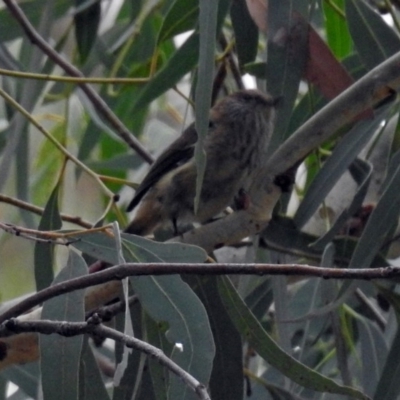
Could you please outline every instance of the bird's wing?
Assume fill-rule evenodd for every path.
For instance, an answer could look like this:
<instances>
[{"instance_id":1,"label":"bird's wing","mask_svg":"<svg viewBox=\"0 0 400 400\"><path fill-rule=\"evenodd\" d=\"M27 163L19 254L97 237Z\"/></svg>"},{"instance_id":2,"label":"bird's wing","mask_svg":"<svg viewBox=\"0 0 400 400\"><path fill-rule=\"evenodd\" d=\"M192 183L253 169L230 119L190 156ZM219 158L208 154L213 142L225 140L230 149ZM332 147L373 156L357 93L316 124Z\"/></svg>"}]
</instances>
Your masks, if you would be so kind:
<instances>
[{"instance_id":1,"label":"bird's wing","mask_svg":"<svg viewBox=\"0 0 400 400\"><path fill-rule=\"evenodd\" d=\"M194 147L197 140L197 133L195 129L194 123L187 127L180 137L173 142L168 148L163 151L151 167L149 171L141 183L136 190L134 197L128 206L126 211L132 211L139 203L143 197L152 186L160 180L160 178L178 166L183 164L193 157L194 153Z\"/></svg>"}]
</instances>

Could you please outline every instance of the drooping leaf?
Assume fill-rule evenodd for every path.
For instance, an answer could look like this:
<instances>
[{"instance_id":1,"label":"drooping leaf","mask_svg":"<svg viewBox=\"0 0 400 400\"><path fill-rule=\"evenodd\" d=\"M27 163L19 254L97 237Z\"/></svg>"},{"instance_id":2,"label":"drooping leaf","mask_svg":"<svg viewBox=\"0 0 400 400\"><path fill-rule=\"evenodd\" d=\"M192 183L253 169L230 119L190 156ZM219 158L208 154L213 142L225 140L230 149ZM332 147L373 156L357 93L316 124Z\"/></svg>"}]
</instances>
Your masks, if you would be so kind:
<instances>
[{"instance_id":1,"label":"drooping leaf","mask_svg":"<svg viewBox=\"0 0 400 400\"><path fill-rule=\"evenodd\" d=\"M81 63L83 65L89 55L92 48L97 37L97 33L100 21L101 13L101 2L95 2L86 6L87 0L75 0L75 4L79 11L74 16L76 40Z\"/></svg>"},{"instance_id":2,"label":"drooping leaf","mask_svg":"<svg viewBox=\"0 0 400 400\"><path fill-rule=\"evenodd\" d=\"M316 211L317 209L340 178L361 151L367 144L378 128L380 123L388 115L386 110L374 119L360 122L342 139L315 178L307 191L307 193L296 213L294 220L297 226L302 227Z\"/></svg>"},{"instance_id":3,"label":"drooping leaf","mask_svg":"<svg viewBox=\"0 0 400 400\"><path fill-rule=\"evenodd\" d=\"M352 42L344 10L345 0L334 0L330 2L322 2L325 19L325 23L327 39L328 44L334 55L339 59L341 59L349 55L352 49Z\"/></svg>"},{"instance_id":4,"label":"drooping leaf","mask_svg":"<svg viewBox=\"0 0 400 400\"><path fill-rule=\"evenodd\" d=\"M397 168L386 185L386 187L380 199L370 215L362 235L352 256L349 267L356 268L366 268L370 266L375 256L376 256L385 240L387 234L396 226L400 211L400 194L398 189L400 182L400 168Z\"/></svg>"},{"instance_id":5,"label":"drooping leaf","mask_svg":"<svg viewBox=\"0 0 400 400\"><path fill-rule=\"evenodd\" d=\"M371 69L391 56L400 50L400 39L389 25L383 20L381 16L377 13L364 1L353 0L345 1L345 8L350 32L356 48L366 67Z\"/></svg>"},{"instance_id":6,"label":"drooping leaf","mask_svg":"<svg viewBox=\"0 0 400 400\"><path fill-rule=\"evenodd\" d=\"M196 276L186 276L185 279L195 291L204 305L207 311L215 344L216 352L210 382L210 392L212 398L217 398L221 400L241 400L243 397L244 384L243 367L243 344L240 336L225 309L222 303L218 292L217 279L211 276L200 277Z\"/></svg>"},{"instance_id":7,"label":"drooping leaf","mask_svg":"<svg viewBox=\"0 0 400 400\"><path fill-rule=\"evenodd\" d=\"M282 350L271 338L254 317L241 299L230 281L227 277L221 277L218 282L221 298L234 324L239 331L249 342L257 353L267 361L267 362L280 371L287 377L302 386L316 391L347 395L352 396L358 399L368 399L370 398L355 388L343 386L311 369L300 363Z\"/></svg>"},{"instance_id":8,"label":"drooping leaf","mask_svg":"<svg viewBox=\"0 0 400 400\"><path fill-rule=\"evenodd\" d=\"M269 147L270 152L274 151L282 142L287 136L287 128L297 95L300 81L305 71L307 59L308 37L308 22L301 16L300 12L307 8L306 1L294 2L291 0L280 1L274 0L268 2L268 38L267 89L269 93L276 97L281 96L283 100L281 106L277 111L274 134L271 140ZM292 11L295 9L299 11Z\"/></svg>"},{"instance_id":9,"label":"drooping leaf","mask_svg":"<svg viewBox=\"0 0 400 400\"><path fill-rule=\"evenodd\" d=\"M95 356L91 347L88 342L88 338L85 338L80 365L80 375L79 379L80 391L82 397L87 399L108 400L110 399L108 394L99 369Z\"/></svg>"},{"instance_id":10,"label":"drooping leaf","mask_svg":"<svg viewBox=\"0 0 400 400\"><path fill-rule=\"evenodd\" d=\"M380 331L376 324L370 321L369 319L360 317L357 321L357 325L359 330L360 338L361 365L362 371L362 386L365 392L372 397L376 388L379 379L383 378L382 375L385 360L388 353L388 346L382 331Z\"/></svg>"},{"instance_id":11,"label":"drooping leaf","mask_svg":"<svg viewBox=\"0 0 400 400\"><path fill-rule=\"evenodd\" d=\"M158 97L167 90L175 85L179 80L181 78L193 68L194 68L198 61L199 41L199 34L194 32L157 73L152 79L143 89L138 96L134 104L133 109L135 112L141 108L142 108Z\"/></svg>"},{"instance_id":12,"label":"drooping leaf","mask_svg":"<svg viewBox=\"0 0 400 400\"><path fill-rule=\"evenodd\" d=\"M67 337L56 335L40 335L39 338L41 356L40 360L43 394L44 400L57 398L66 400L76 398L78 398L79 382L79 369L83 340L83 335L79 335L72 337ZM57 321L65 321L78 322L83 321L85 316L84 305L84 290L76 290L76 291L61 295L45 302L42 312L42 318ZM55 278L54 283L58 283L73 278L85 275L87 272L87 268L86 264L81 256L72 249L69 253L69 257L67 265Z\"/></svg>"},{"instance_id":13,"label":"drooping leaf","mask_svg":"<svg viewBox=\"0 0 400 400\"><path fill-rule=\"evenodd\" d=\"M158 44L178 34L194 29L197 23L199 12L199 4L198 0L175 0L167 12L163 21L163 23L158 36Z\"/></svg>"},{"instance_id":14,"label":"drooping leaf","mask_svg":"<svg viewBox=\"0 0 400 400\"><path fill-rule=\"evenodd\" d=\"M175 349L172 355L172 359L188 372L207 385L210 378L215 349L208 318L203 305L195 294L185 282L179 276L170 276L144 277L131 277L131 283L140 300L143 307L150 316L158 322L166 322L168 326L166 336L172 345L178 343L182 345L182 350ZM137 247L131 242L125 242L126 261L155 262L163 262L160 258L153 253L142 248L140 254L136 251ZM169 396L175 399L195 399L196 395L187 388L175 375L170 375Z\"/></svg>"},{"instance_id":15,"label":"drooping leaf","mask_svg":"<svg viewBox=\"0 0 400 400\"><path fill-rule=\"evenodd\" d=\"M232 2L232 5L230 10L230 14L235 35L235 43L240 65L242 66L246 64L254 61L257 54L258 46L258 29L250 16L246 4L245 0L237 0Z\"/></svg>"},{"instance_id":16,"label":"drooping leaf","mask_svg":"<svg viewBox=\"0 0 400 400\"><path fill-rule=\"evenodd\" d=\"M200 41L199 52L198 75L195 93L196 106L195 111L195 125L197 133L197 140L195 148L196 176L196 193L194 201L194 209L196 214L200 201L200 195L207 161L204 149L204 140L208 131L209 112L211 105L211 101L214 73L214 63L218 2L211 0L204 0L200 2L199 25Z\"/></svg>"},{"instance_id":17,"label":"drooping leaf","mask_svg":"<svg viewBox=\"0 0 400 400\"><path fill-rule=\"evenodd\" d=\"M385 364L383 369L373 398L376 399L389 400L393 400L397 399L400 392L400 387L398 383L399 370L400 366L397 360L399 359L400 355L400 329L397 329L397 331L390 348L388 354Z\"/></svg>"},{"instance_id":18,"label":"drooping leaf","mask_svg":"<svg viewBox=\"0 0 400 400\"><path fill-rule=\"evenodd\" d=\"M36 288L38 291L50 286L50 285L54 278L53 268L54 254L54 245L50 243L35 242L34 261ZM48 231L61 229L62 221L59 212L58 204L59 190L59 184L54 189L45 207L38 229L40 231Z\"/></svg>"}]
</instances>

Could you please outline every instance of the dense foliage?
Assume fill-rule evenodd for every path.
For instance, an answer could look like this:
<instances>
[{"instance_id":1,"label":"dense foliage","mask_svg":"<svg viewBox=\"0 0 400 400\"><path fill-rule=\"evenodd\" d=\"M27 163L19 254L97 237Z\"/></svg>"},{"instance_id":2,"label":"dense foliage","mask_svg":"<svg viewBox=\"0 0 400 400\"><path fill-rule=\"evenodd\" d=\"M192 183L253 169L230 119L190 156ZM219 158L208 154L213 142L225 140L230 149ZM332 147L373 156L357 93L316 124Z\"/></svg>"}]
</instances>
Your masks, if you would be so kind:
<instances>
[{"instance_id":1,"label":"dense foliage","mask_svg":"<svg viewBox=\"0 0 400 400\"><path fill-rule=\"evenodd\" d=\"M17 334L16 321L0 326L0 399L187 399L206 398L201 386L189 383L170 365L177 365L205 386L211 399L326 399L349 398L389 400L399 398L399 297L396 279L348 280L301 276L301 263L317 266L334 278L331 268L373 269L394 266L399 255L398 224L400 210L399 105L396 93L400 85L400 9L397 1L355 0L274 0L264 1L226 0L180 0L92 1L40 0L20 2L5 0L0 12L1 131L0 138L0 322L21 315L26 333ZM219 230L195 228L200 236L183 236L176 242L159 243L171 237L171 232L156 233L156 241L121 233L127 222L126 207L152 159L195 118L199 132L206 131L209 106L219 98L251 84L282 99L269 149L271 175L296 173L295 185L267 206L273 208L272 221L260 232L233 232L227 224L222 249ZM213 262L294 264L295 276L259 274L211 274ZM137 277L131 272L89 282L88 267L98 258L113 264L144 263L155 275ZM48 287L62 282L72 288L71 279L89 283L45 297L36 297L24 307L23 298L29 293L47 293ZM160 275L153 263L182 264L183 274ZM144 341L132 351L123 345L128 340L118 332ZM201 274L191 274L187 263L203 263ZM115 298L123 298L131 305L127 312ZM9 315L2 313L17 303L21 308ZM166 362L154 349L161 349L173 364ZM91 287L109 280L107 287ZM69 321L63 327L53 321Z\"/></svg>"}]
</instances>

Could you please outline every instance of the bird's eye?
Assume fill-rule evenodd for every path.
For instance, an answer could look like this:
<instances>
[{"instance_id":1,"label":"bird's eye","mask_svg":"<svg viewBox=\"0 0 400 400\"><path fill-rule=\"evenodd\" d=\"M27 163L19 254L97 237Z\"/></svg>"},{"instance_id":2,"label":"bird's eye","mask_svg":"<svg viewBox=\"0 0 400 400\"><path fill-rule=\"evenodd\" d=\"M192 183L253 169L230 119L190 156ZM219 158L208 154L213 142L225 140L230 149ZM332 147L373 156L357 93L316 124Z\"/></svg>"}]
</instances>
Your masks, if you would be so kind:
<instances>
[{"instance_id":1,"label":"bird's eye","mask_svg":"<svg viewBox=\"0 0 400 400\"><path fill-rule=\"evenodd\" d=\"M211 129L215 128L215 124L214 121L210 120L209 119L208 128Z\"/></svg>"}]
</instances>

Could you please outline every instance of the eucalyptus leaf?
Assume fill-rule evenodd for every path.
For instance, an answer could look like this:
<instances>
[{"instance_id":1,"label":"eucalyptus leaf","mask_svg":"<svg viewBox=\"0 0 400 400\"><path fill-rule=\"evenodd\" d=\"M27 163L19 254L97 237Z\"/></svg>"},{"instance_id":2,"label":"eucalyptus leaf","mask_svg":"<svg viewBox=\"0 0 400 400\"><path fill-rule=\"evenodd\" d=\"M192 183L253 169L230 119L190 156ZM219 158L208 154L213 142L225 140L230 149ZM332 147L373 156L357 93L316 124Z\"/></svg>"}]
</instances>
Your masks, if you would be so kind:
<instances>
[{"instance_id":1,"label":"eucalyptus leaf","mask_svg":"<svg viewBox=\"0 0 400 400\"><path fill-rule=\"evenodd\" d=\"M94 2L94 3L74 15L76 40L82 65L88 57L94 43L97 37L97 33L100 21L101 11L101 6L100 2ZM87 3L87 0L75 0L76 6Z\"/></svg>"},{"instance_id":2,"label":"eucalyptus leaf","mask_svg":"<svg viewBox=\"0 0 400 400\"><path fill-rule=\"evenodd\" d=\"M79 378L79 368L83 343L83 335L79 335L72 337L67 337L56 335L45 335L41 334L39 338L41 358L40 363L43 393L44 400L57 398L67 400L69 399L78 398ZM48 300L44 305L42 312L42 318L46 320L79 322L84 320L85 316L84 305L84 290L77 290ZM84 276L87 272L87 267L82 257L77 254L73 249L69 253L69 257L67 265L55 278L54 283L58 283L73 278Z\"/></svg>"},{"instance_id":3,"label":"eucalyptus leaf","mask_svg":"<svg viewBox=\"0 0 400 400\"><path fill-rule=\"evenodd\" d=\"M291 114L293 110L299 87L300 81L304 73L307 59L308 27L306 20L299 16L296 12L301 13L305 12L308 2L304 1L283 0L273 0L268 2L268 44L267 57L268 61L267 66L267 89L270 94L276 97L281 96L283 100L281 106L277 111L274 134L271 140L269 151L274 151L288 135L287 129Z\"/></svg>"},{"instance_id":4,"label":"eucalyptus leaf","mask_svg":"<svg viewBox=\"0 0 400 400\"><path fill-rule=\"evenodd\" d=\"M303 200L296 213L294 220L298 227L302 227L315 212L325 198L349 166L361 151L367 145L383 119L387 116L387 108L372 120L360 121L338 144L330 157L326 161L318 174L315 178L307 191L307 195Z\"/></svg>"},{"instance_id":5,"label":"eucalyptus leaf","mask_svg":"<svg viewBox=\"0 0 400 400\"><path fill-rule=\"evenodd\" d=\"M346 15L348 19L349 29L356 48L366 67L371 69L388 58L400 50L400 39L390 26L384 22L383 18L376 12L364 1L350 0L345 2Z\"/></svg>"},{"instance_id":6,"label":"eucalyptus leaf","mask_svg":"<svg viewBox=\"0 0 400 400\"><path fill-rule=\"evenodd\" d=\"M347 395L352 396L358 399L370 399L364 393L354 388L341 385L298 362L288 354L278 347L268 334L250 312L238 295L228 278L224 277L219 279L219 291L224 304L236 327L249 342L258 353L270 364L292 380L300 385L316 391Z\"/></svg>"},{"instance_id":7,"label":"eucalyptus leaf","mask_svg":"<svg viewBox=\"0 0 400 400\"><path fill-rule=\"evenodd\" d=\"M54 246L52 243L46 243L38 242L35 244L34 259L35 273L36 287L38 291L49 286L53 280L54 276L53 272ZM49 231L61 229L62 221L59 212L58 204L59 190L59 184L54 189L46 205L39 225L38 230L43 231Z\"/></svg>"},{"instance_id":8,"label":"eucalyptus leaf","mask_svg":"<svg viewBox=\"0 0 400 400\"><path fill-rule=\"evenodd\" d=\"M373 398L377 400L379 399L386 400L393 400L397 399L400 392L400 387L398 384L398 377L400 365L396 360L398 360L400 356L400 330L398 329L390 348L388 352L388 355L383 369Z\"/></svg>"}]
</instances>

